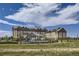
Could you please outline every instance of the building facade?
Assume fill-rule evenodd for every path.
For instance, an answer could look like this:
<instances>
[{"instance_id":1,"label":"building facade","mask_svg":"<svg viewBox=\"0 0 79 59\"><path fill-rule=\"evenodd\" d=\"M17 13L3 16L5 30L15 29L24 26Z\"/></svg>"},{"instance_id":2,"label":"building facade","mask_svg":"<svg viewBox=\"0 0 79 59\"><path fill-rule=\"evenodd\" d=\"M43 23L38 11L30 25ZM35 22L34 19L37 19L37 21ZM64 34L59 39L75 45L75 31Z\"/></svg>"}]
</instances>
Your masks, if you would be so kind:
<instances>
[{"instance_id":1,"label":"building facade","mask_svg":"<svg viewBox=\"0 0 79 59\"><path fill-rule=\"evenodd\" d=\"M37 39L41 37L41 38L45 38L49 39L56 40L60 38L66 38L67 36L67 31L63 28L58 28L51 31L47 31L49 30L39 28L35 29L29 29L31 28L17 26L13 26L12 28L13 34L13 38L15 38L15 39L23 37L27 39L29 36L32 40L33 38Z\"/></svg>"},{"instance_id":2,"label":"building facade","mask_svg":"<svg viewBox=\"0 0 79 59\"><path fill-rule=\"evenodd\" d=\"M13 38L18 38L22 37L26 38L28 36L32 34L36 35L37 36L35 37L40 36L44 35L47 31L48 30L38 28L36 29L31 29L26 27L14 26L12 28L13 34Z\"/></svg>"},{"instance_id":3,"label":"building facade","mask_svg":"<svg viewBox=\"0 0 79 59\"><path fill-rule=\"evenodd\" d=\"M51 31L47 31L49 32L45 34L47 38L51 39L56 40L60 38L66 38L67 36L67 31L63 28L58 28Z\"/></svg>"}]
</instances>

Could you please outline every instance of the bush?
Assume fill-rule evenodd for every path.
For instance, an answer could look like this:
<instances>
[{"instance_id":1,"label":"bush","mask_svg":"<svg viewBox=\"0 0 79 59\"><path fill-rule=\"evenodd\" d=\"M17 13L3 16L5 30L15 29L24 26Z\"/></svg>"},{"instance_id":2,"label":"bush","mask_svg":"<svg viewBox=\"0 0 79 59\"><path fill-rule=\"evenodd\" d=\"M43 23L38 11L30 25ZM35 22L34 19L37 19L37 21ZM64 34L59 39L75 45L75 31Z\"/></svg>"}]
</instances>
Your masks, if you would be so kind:
<instances>
[{"instance_id":1,"label":"bush","mask_svg":"<svg viewBox=\"0 0 79 59\"><path fill-rule=\"evenodd\" d=\"M16 42L0 42L0 44L19 44Z\"/></svg>"}]
</instances>

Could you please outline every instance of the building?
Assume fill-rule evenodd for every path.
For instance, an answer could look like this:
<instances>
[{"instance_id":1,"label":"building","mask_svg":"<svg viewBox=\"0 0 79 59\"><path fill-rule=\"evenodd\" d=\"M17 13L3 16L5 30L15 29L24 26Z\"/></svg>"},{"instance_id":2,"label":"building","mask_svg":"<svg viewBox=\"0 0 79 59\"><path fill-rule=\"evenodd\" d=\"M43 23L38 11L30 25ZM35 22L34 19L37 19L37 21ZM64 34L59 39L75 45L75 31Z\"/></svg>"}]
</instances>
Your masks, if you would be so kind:
<instances>
[{"instance_id":1,"label":"building","mask_svg":"<svg viewBox=\"0 0 79 59\"><path fill-rule=\"evenodd\" d=\"M40 36L44 35L47 31L46 29L36 28L38 29L34 29L30 28L32 29L26 27L14 26L12 28L13 34L13 38L17 39L18 38L22 37L26 38L27 36L31 36L31 34L35 34L34 35L35 36L36 34L36 39L39 35ZM33 36L33 35L32 35L32 36Z\"/></svg>"},{"instance_id":2,"label":"building","mask_svg":"<svg viewBox=\"0 0 79 59\"><path fill-rule=\"evenodd\" d=\"M67 36L67 32L64 28L60 28L60 27L51 31L47 31L49 30L39 28L35 29L31 29L26 27L25 27L16 26L12 27L13 34L13 38L18 39L16 38L21 38L22 37L27 39L28 37L31 38L30 40L34 39L33 40L35 39L36 40L39 38L43 38L44 39L45 38L49 39L56 40L60 38L66 38ZM41 40L41 39L40 39L40 40Z\"/></svg>"},{"instance_id":3,"label":"building","mask_svg":"<svg viewBox=\"0 0 79 59\"><path fill-rule=\"evenodd\" d=\"M59 28L61 27L58 28L51 31L47 31L49 32L45 34L46 37L50 39L56 40L60 38L66 38L67 36L67 31L63 28Z\"/></svg>"}]
</instances>

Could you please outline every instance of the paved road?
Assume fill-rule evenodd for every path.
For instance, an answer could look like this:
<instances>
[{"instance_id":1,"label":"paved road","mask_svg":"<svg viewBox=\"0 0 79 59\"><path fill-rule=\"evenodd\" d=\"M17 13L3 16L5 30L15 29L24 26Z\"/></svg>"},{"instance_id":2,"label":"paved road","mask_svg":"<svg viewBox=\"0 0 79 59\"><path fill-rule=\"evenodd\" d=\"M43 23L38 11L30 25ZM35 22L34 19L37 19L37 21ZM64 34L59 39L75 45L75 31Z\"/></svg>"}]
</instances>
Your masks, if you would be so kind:
<instances>
[{"instance_id":1,"label":"paved road","mask_svg":"<svg viewBox=\"0 0 79 59\"><path fill-rule=\"evenodd\" d=\"M11 52L16 52L27 51L27 52L34 51L42 51L40 50L45 51L79 51L79 48L51 48L49 49L0 49L0 52L6 52L7 51L8 52L13 51Z\"/></svg>"}]
</instances>

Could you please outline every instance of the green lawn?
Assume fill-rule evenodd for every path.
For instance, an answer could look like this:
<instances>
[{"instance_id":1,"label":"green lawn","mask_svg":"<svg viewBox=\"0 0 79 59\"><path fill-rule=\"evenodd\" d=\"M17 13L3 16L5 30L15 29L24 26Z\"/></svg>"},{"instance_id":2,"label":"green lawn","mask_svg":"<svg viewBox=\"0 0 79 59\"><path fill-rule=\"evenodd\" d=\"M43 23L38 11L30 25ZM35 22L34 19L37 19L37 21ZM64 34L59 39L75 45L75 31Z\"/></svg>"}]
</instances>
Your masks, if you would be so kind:
<instances>
[{"instance_id":1,"label":"green lawn","mask_svg":"<svg viewBox=\"0 0 79 59\"><path fill-rule=\"evenodd\" d=\"M79 51L35 51L27 52L23 51L19 52L9 52L5 51L7 52L0 52L0 56L79 56Z\"/></svg>"},{"instance_id":2,"label":"green lawn","mask_svg":"<svg viewBox=\"0 0 79 59\"><path fill-rule=\"evenodd\" d=\"M0 44L0 50L5 49L43 49L56 48L79 48L79 40L75 40L77 41L67 42L55 43L51 43L37 44ZM31 52L27 51L18 51L20 52L16 51L12 52L14 51L6 51L4 52L0 51L0 55L16 55L20 56L18 55L24 56L22 55L26 56L30 55L28 56L32 55L32 56L36 55L34 56L39 55L37 56L41 55L45 55L43 56L47 55L52 56L53 55L54 57L54 55L58 56L58 55L62 56L66 56L64 55L68 56L72 55L70 56L74 55L77 56L78 55L79 57L79 51L55 51L57 50L53 51L55 50L49 51L44 51L40 50L42 51L29 51Z\"/></svg>"},{"instance_id":3,"label":"green lawn","mask_svg":"<svg viewBox=\"0 0 79 59\"><path fill-rule=\"evenodd\" d=\"M27 48L28 50L28 48L32 49L33 47L33 49L44 48L79 48L79 41L73 41L71 42L67 42L55 43L48 43L42 44L44 43L40 44L0 44L0 49L8 48L12 48L17 49L17 48L26 49Z\"/></svg>"}]
</instances>

